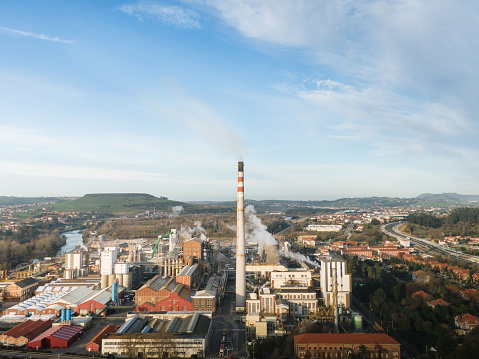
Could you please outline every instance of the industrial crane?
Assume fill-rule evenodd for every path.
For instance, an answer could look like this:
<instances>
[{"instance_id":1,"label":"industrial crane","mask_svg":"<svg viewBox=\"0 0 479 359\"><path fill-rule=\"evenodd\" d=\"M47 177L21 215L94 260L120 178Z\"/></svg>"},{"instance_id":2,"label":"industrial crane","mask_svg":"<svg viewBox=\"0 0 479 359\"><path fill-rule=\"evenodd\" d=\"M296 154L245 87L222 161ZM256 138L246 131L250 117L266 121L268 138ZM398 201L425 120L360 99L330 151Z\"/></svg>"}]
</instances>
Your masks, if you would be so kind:
<instances>
[{"instance_id":1,"label":"industrial crane","mask_svg":"<svg viewBox=\"0 0 479 359\"><path fill-rule=\"evenodd\" d=\"M158 245L161 240L166 237L169 236L169 235L174 233L174 231L172 231L162 236L159 236L157 241L152 251L151 256L147 259L153 258L154 255Z\"/></svg>"}]
</instances>

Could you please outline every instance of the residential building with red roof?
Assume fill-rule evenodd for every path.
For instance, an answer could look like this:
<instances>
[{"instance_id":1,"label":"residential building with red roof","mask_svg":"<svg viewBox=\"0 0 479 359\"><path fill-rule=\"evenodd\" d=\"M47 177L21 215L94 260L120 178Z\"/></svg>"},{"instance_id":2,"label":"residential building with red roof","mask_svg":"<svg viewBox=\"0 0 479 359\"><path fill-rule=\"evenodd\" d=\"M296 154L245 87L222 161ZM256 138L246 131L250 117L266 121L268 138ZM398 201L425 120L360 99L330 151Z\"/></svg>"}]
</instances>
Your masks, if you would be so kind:
<instances>
[{"instance_id":1,"label":"residential building with red roof","mask_svg":"<svg viewBox=\"0 0 479 359\"><path fill-rule=\"evenodd\" d=\"M458 278L464 281L466 281L470 279L470 269L459 269L456 274Z\"/></svg>"},{"instance_id":2,"label":"residential building with red roof","mask_svg":"<svg viewBox=\"0 0 479 359\"><path fill-rule=\"evenodd\" d=\"M416 292L415 292L410 296L415 297L426 298L430 296L431 295L421 290Z\"/></svg>"},{"instance_id":3,"label":"residential building with red roof","mask_svg":"<svg viewBox=\"0 0 479 359\"><path fill-rule=\"evenodd\" d=\"M452 272L455 273L456 273L456 271L460 270L460 268L456 266L449 266L447 269L447 270Z\"/></svg>"},{"instance_id":4,"label":"residential building with red roof","mask_svg":"<svg viewBox=\"0 0 479 359\"><path fill-rule=\"evenodd\" d=\"M295 355L299 358L304 358L306 353L310 353L312 358L347 358L351 352L356 354L361 352L363 347L370 351L369 357L374 358L384 357L380 353L389 353L388 358L400 359L400 343L389 336L385 334L347 334L325 333L308 333L294 336L294 343Z\"/></svg>"},{"instance_id":5,"label":"residential building with red roof","mask_svg":"<svg viewBox=\"0 0 479 359\"><path fill-rule=\"evenodd\" d=\"M479 299L479 290L472 288L470 289L465 289L461 290L461 294L464 299L471 300L475 300Z\"/></svg>"},{"instance_id":6,"label":"residential building with red roof","mask_svg":"<svg viewBox=\"0 0 479 359\"><path fill-rule=\"evenodd\" d=\"M473 315L469 314L462 314L464 315L459 315L455 317L454 317L456 329L457 334L462 335L466 334L470 331L472 330L479 325L479 318Z\"/></svg>"},{"instance_id":7,"label":"residential building with red roof","mask_svg":"<svg viewBox=\"0 0 479 359\"><path fill-rule=\"evenodd\" d=\"M440 305L449 306L450 304L442 299L438 299L431 301L427 303L428 305L434 309L437 305Z\"/></svg>"},{"instance_id":8,"label":"residential building with red roof","mask_svg":"<svg viewBox=\"0 0 479 359\"><path fill-rule=\"evenodd\" d=\"M342 256L343 255L352 256L357 256L361 258L365 258L372 259L376 256L374 254L373 256L373 251L374 250L361 247L351 247L347 248L343 248L341 251Z\"/></svg>"}]
</instances>

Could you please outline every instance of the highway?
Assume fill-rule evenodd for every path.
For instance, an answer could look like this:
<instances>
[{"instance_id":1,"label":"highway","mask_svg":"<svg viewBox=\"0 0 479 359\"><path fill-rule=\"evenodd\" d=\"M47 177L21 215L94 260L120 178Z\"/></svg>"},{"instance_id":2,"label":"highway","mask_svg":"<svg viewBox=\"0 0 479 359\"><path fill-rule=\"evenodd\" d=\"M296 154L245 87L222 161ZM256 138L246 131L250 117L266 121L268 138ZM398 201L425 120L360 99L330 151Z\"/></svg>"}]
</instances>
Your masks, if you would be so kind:
<instances>
[{"instance_id":1,"label":"highway","mask_svg":"<svg viewBox=\"0 0 479 359\"><path fill-rule=\"evenodd\" d=\"M394 222L381 226L381 230L386 234L395 237L399 239L404 239L409 240L413 243L421 246L427 248L431 252L435 254L441 255L456 259L460 259L466 261L470 263L478 263L478 258L474 256L460 252L438 244L423 238L419 238L407 235L399 231L399 227L403 222Z\"/></svg>"}]
</instances>

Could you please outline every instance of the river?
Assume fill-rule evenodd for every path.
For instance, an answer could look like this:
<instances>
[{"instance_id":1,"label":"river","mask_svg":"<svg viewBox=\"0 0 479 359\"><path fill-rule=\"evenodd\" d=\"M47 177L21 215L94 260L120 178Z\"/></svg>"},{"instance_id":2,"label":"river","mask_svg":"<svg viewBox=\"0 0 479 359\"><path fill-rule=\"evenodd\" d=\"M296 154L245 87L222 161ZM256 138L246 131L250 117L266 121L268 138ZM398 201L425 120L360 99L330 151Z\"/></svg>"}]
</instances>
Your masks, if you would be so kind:
<instances>
[{"instance_id":1,"label":"river","mask_svg":"<svg viewBox=\"0 0 479 359\"><path fill-rule=\"evenodd\" d=\"M60 250L57 254L57 256L59 256L65 253L67 253L73 250L78 246L79 246L84 243L83 242L82 233L82 229L78 230L61 233L66 237L66 242L64 246L62 246Z\"/></svg>"}]
</instances>

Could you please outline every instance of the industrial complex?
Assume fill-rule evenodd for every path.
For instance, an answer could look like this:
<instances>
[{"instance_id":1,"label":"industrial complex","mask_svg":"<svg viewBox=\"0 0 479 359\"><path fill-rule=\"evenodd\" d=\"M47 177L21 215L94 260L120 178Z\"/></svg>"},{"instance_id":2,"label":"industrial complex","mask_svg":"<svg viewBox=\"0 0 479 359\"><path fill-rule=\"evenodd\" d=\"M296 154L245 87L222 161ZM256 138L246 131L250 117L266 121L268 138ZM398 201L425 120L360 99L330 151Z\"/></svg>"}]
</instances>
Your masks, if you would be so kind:
<instances>
[{"instance_id":1,"label":"industrial complex","mask_svg":"<svg viewBox=\"0 0 479 359\"><path fill-rule=\"evenodd\" d=\"M362 331L362 316L352 309L351 295L352 285L346 262L339 256L325 255L313 260L293 251L291 244L285 241L279 242L259 225L256 236L247 241L245 225L248 221L244 203L244 163L239 161L238 165L236 243L219 243L205 236L196 236L174 228L167 234L160 234L155 242L144 240L106 240L105 236L93 234L86 243L61 257L46 259L29 267L29 275L22 279L0 283L4 301L13 303L4 309L0 318L1 326L11 328L0 335L1 343L10 347L24 347L35 350L68 348L82 342L81 352L92 354L122 357L248 357L247 343L266 338L289 335L300 324L306 322L323 323L332 333L360 331L363 336L348 337L337 334L321 337L305 334L294 338L298 358L305 355L304 347L314 344L318 348L328 343L345 341L352 348L371 344L371 338ZM394 353L399 353L399 344L383 334L379 339ZM344 346L339 346L334 353L342 353Z\"/></svg>"}]
</instances>

